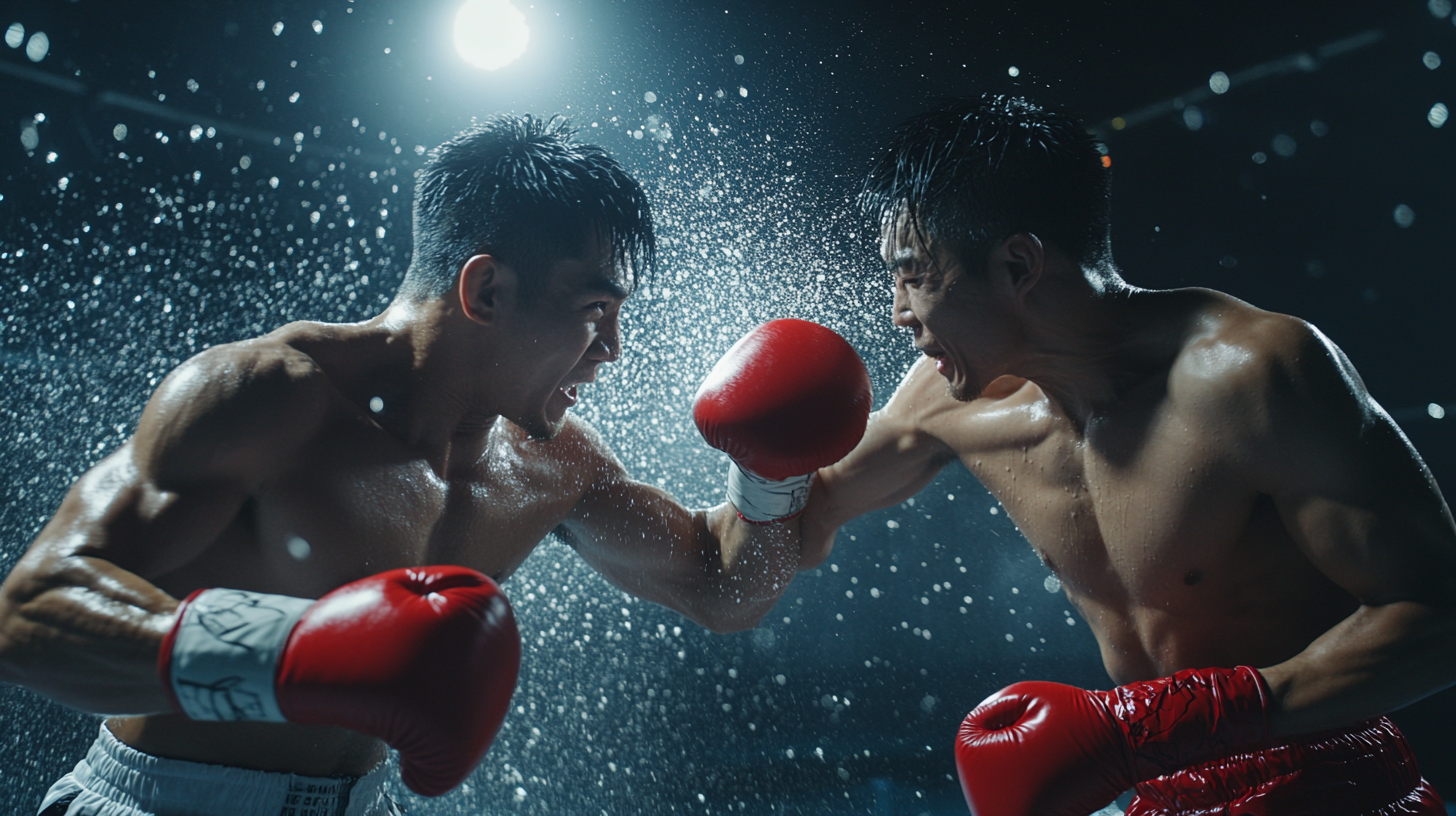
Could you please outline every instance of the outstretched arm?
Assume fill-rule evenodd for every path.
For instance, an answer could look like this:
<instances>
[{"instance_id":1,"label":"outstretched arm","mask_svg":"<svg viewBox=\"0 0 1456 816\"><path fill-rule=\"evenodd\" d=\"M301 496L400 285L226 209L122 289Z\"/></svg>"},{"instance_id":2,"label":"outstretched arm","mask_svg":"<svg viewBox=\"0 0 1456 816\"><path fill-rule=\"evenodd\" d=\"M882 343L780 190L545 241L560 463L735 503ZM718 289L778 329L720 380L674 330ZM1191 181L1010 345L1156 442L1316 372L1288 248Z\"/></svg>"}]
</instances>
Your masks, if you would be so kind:
<instances>
[{"instance_id":1,"label":"outstretched arm","mask_svg":"<svg viewBox=\"0 0 1456 816\"><path fill-rule=\"evenodd\" d=\"M322 407L316 369L302 359L236 353L222 346L184 364L163 382L145 410L134 437L77 481L54 516L0 588L0 680L21 684L73 707L92 712L136 714L171 710L156 673L161 642L173 623L178 601L149 582L203 553L231 521L250 492L317 421Z\"/></svg>"},{"instance_id":2,"label":"outstretched arm","mask_svg":"<svg viewBox=\"0 0 1456 816\"><path fill-rule=\"evenodd\" d=\"M570 433L578 438L573 456L590 480L582 497L557 532L614 585L634 595L673 609L712 631L726 632L752 628L772 608L791 581L798 566L797 519L766 525L749 524L740 519L730 503L706 510L688 510L660 488L631 479L597 434L582 422L573 421Z\"/></svg>"},{"instance_id":3,"label":"outstretched arm","mask_svg":"<svg viewBox=\"0 0 1456 816\"><path fill-rule=\"evenodd\" d=\"M918 493L956 456L949 446L927 429L927 418L950 403L943 380L926 358L911 367L898 389L883 409L871 415L864 437L852 452L836 464L819 470L800 524L802 539L801 570L822 563L831 554L837 529L852 518L898 503Z\"/></svg>"},{"instance_id":4,"label":"outstretched arm","mask_svg":"<svg viewBox=\"0 0 1456 816\"><path fill-rule=\"evenodd\" d=\"M1277 699L1271 719L1276 736L1335 727L1389 712L1456 683L1456 526L1434 480L1403 434L1373 400L1343 353L1310 326L1285 327L1284 353L1277 355L1241 419L1253 432L1245 437L1245 466L1256 488L1272 497L1297 544L1318 568L1361 601L1355 612L1289 661L1261 670Z\"/></svg>"},{"instance_id":5,"label":"outstretched arm","mask_svg":"<svg viewBox=\"0 0 1456 816\"><path fill-rule=\"evenodd\" d=\"M741 338L715 365L694 397L694 422L710 445L728 454L728 504L692 514L661 491L630 479L596 436L581 425L583 448L575 458L591 466L588 487L562 531L583 555L619 586L671 607L717 632L751 628L777 601L801 564L798 518L805 506L816 469L843 457L862 436L871 403L869 376L854 349L833 331L808 321L781 318L758 327Z\"/></svg>"}]
</instances>

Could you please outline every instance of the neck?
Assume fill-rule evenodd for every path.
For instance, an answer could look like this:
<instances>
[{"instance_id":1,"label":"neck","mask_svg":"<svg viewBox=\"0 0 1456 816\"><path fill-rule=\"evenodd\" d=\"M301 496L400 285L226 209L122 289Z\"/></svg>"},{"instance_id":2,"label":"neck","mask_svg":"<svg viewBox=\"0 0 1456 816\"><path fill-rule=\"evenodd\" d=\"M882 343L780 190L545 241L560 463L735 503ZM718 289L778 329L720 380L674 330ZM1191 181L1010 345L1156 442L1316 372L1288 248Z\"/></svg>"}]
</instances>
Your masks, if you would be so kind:
<instances>
[{"instance_id":1,"label":"neck","mask_svg":"<svg viewBox=\"0 0 1456 816\"><path fill-rule=\"evenodd\" d=\"M1071 420L1080 428L1101 408L1113 403L1149 374L1165 354L1165 336L1143 305L1148 292L1128 285L1115 275L1095 283L1080 275L1062 281L1044 280L1037 288L1031 317L1026 328L1026 354L1016 367L1016 375L1031 380L1061 405Z\"/></svg>"},{"instance_id":2,"label":"neck","mask_svg":"<svg viewBox=\"0 0 1456 816\"><path fill-rule=\"evenodd\" d=\"M377 317L356 326L358 342L366 347L352 354L355 367L346 389L351 402L368 407L371 416L383 428L436 464L436 472L445 473L453 462L474 462L498 416L480 385L479 367L490 365L477 350L458 347L467 340L451 330L451 323L460 317L442 300L416 302L398 299ZM468 372L461 361L469 361Z\"/></svg>"}]
</instances>

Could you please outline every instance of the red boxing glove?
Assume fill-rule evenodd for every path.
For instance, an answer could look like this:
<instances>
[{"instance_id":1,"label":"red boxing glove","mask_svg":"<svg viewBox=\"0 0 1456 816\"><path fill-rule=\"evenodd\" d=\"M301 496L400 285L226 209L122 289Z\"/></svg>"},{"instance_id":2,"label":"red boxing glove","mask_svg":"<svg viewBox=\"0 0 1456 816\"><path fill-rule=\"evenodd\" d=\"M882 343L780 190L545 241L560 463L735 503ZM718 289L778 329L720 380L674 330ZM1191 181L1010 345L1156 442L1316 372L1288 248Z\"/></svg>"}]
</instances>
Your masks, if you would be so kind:
<instances>
[{"instance_id":1,"label":"red boxing glove","mask_svg":"<svg viewBox=\"0 0 1456 816\"><path fill-rule=\"evenodd\" d=\"M853 348L832 330L804 320L780 319L764 324L741 338L715 365L695 395L694 420L708 444L727 453L737 466L730 470L730 499L744 519L764 523L794 516L804 508L811 476L818 468L835 463L853 449L863 435L873 399L867 370Z\"/></svg>"},{"instance_id":2,"label":"red boxing glove","mask_svg":"<svg viewBox=\"0 0 1456 816\"><path fill-rule=\"evenodd\" d=\"M1126 810L1127 816L1161 816L1169 813L1316 816L1447 816L1447 809L1436 791L1422 778L1416 759L1403 735L1388 718L1380 717L1342 729L1306 734L1266 750L1233 754L1139 783L1136 797Z\"/></svg>"},{"instance_id":3,"label":"red boxing glove","mask_svg":"<svg viewBox=\"0 0 1456 816\"><path fill-rule=\"evenodd\" d=\"M1270 744L1268 687L1255 669L1245 668L1186 670L1158 680L1128 684L1106 692L1088 691L1060 684L1034 681L1014 684L991 696L965 718L956 741L956 756L962 787L973 816L1085 816L1103 807L1137 783L1198 763L1240 752L1263 749Z\"/></svg>"},{"instance_id":4,"label":"red boxing glove","mask_svg":"<svg viewBox=\"0 0 1456 816\"><path fill-rule=\"evenodd\" d=\"M228 589L198 590L183 602L158 658L162 680L180 710L192 719L283 721L348 728L383 740L400 752L402 781L415 792L429 796L441 795L461 783L482 759L507 713L520 662L520 640L510 605L490 578L460 566L440 566L393 570L342 586L317 601Z\"/></svg>"}]
</instances>

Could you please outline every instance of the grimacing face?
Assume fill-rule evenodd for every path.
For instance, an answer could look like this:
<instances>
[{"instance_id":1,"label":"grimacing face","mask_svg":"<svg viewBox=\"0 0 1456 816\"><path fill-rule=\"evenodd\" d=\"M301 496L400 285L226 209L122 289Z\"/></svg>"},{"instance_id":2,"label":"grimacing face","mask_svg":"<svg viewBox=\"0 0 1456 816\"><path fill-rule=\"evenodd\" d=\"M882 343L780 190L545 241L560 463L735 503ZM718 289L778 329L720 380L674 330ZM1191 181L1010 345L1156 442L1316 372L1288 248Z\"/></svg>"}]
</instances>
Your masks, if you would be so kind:
<instances>
[{"instance_id":1,"label":"grimacing face","mask_svg":"<svg viewBox=\"0 0 1456 816\"><path fill-rule=\"evenodd\" d=\"M929 238L927 248L901 220L894 230L886 230L880 251L893 280L894 292L892 322L911 331L916 348L935 361L937 371L946 379L951 397L962 401L975 400L994 379L1009 373L1019 333L1014 316L1016 305L1014 293L990 270L969 270L944 246Z\"/></svg>"},{"instance_id":2,"label":"grimacing face","mask_svg":"<svg viewBox=\"0 0 1456 816\"><path fill-rule=\"evenodd\" d=\"M501 317L507 334L511 339L508 381L501 384L512 393L502 414L537 439L550 439L562 430L567 410L578 401L577 385L596 380L599 365L617 360L621 352L620 311L628 293L619 282L609 261L579 258L560 260L550 267L542 290L529 305L515 307Z\"/></svg>"}]
</instances>

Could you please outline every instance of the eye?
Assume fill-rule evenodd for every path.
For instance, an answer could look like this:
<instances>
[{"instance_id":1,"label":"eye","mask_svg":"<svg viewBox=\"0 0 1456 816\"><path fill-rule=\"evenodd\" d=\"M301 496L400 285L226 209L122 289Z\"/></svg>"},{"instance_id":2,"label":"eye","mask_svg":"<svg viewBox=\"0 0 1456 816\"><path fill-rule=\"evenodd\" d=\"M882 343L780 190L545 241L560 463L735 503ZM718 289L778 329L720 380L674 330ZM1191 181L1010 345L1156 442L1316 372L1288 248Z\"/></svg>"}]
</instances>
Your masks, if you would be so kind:
<instances>
[{"instance_id":1,"label":"eye","mask_svg":"<svg viewBox=\"0 0 1456 816\"><path fill-rule=\"evenodd\" d=\"M586 307L588 311L600 311L605 313L609 307L610 303L606 301L598 301L590 304Z\"/></svg>"}]
</instances>

